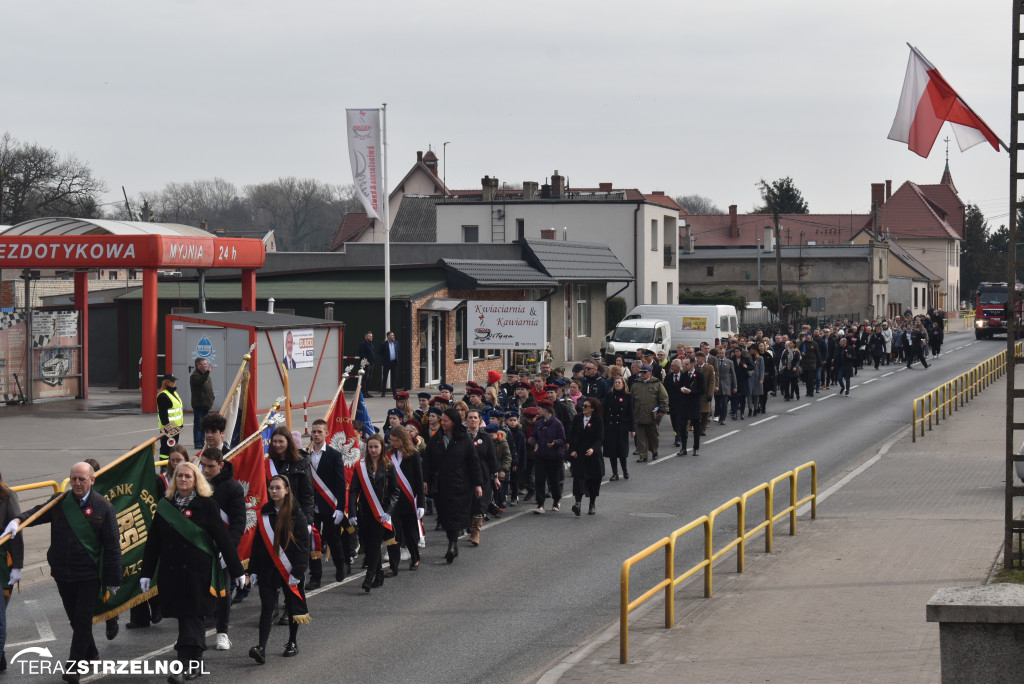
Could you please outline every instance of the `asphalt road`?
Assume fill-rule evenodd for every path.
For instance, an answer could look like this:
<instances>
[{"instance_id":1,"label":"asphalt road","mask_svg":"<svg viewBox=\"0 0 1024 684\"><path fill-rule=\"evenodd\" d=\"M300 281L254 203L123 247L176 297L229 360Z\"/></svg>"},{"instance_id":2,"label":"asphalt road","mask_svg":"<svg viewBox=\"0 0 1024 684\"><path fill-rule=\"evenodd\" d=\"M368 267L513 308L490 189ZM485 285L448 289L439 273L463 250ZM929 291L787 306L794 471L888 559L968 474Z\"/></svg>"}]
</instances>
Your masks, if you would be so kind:
<instances>
[{"instance_id":1,"label":"asphalt road","mask_svg":"<svg viewBox=\"0 0 1024 684\"><path fill-rule=\"evenodd\" d=\"M255 595L233 611L231 652L207 651L213 681L239 681L253 675L275 678L327 677L331 681L521 682L536 679L549 665L617 619L620 566L626 557L739 494L806 461L817 461L820 489L851 471L888 437L908 424L912 399L1004 349L1006 341L978 342L962 334L948 337L947 349L928 370L898 366L861 371L854 379L850 398L831 391L792 403L770 398L767 415L710 427L698 457L663 458L648 464L630 463L631 480L604 484L596 516L573 517L566 498L559 514L533 515L525 503L485 525L479 549L462 542L460 558L450 567L443 562L444 534L432 531L433 519L427 521L428 541L419 572L405 570L368 595L360 591L360 576L310 593L313 624L299 628L300 657L287 660L280 657L288 632L275 626L268 649L268 664L259 669L245 656L256 637L257 600ZM70 632L51 585L44 580L25 589L8 608L8 655L31 642L52 647L55 655L65 655ZM95 426L80 438L81 449L40 448L33 458L18 458L15 468L8 464L13 453L34 452L30 442L3 441L5 476L18 482L44 478L80 450L98 449L113 434ZM167 657L177 628L170 619L142 633L124 630L114 642L103 641L102 626L95 629L104 658ZM698 560L703 541L689 534L676 553L680 563ZM635 586L653 584L661 562L657 557L637 569ZM151 416L117 421L128 440L135 428L148 432ZM5 435L41 430L42 425L2 423ZM724 514L715 530L723 538L735 530L735 515ZM667 420L662 429L662 455L673 452ZM53 443L59 419L56 408L44 441ZM753 525L760 498L747 517ZM732 564L722 560L722 570L732 571ZM803 479L801 497L810 490Z\"/></svg>"}]
</instances>

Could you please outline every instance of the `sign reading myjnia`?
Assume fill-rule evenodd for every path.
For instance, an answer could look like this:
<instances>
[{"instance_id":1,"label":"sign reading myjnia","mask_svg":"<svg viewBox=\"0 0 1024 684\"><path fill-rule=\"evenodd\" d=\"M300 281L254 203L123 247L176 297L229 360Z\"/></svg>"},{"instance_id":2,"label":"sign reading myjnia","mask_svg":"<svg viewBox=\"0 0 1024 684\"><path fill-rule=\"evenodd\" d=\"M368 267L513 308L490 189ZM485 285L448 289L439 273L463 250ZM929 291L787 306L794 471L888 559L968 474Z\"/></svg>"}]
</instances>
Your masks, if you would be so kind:
<instances>
[{"instance_id":1,"label":"sign reading myjnia","mask_svg":"<svg viewBox=\"0 0 1024 684\"><path fill-rule=\"evenodd\" d=\"M539 301L467 301L468 348L476 349L544 349L547 343L547 303Z\"/></svg>"}]
</instances>

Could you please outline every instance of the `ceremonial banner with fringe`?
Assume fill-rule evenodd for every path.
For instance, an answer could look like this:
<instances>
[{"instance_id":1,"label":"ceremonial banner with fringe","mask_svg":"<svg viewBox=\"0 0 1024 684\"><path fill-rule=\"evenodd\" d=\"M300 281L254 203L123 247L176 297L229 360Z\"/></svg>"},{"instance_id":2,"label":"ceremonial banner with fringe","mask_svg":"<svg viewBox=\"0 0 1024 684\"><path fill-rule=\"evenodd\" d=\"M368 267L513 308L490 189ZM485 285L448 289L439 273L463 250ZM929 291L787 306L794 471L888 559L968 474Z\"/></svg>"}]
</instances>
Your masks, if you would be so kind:
<instances>
[{"instance_id":1,"label":"ceremonial banner with fringe","mask_svg":"<svg viewBox=\"0 0 1024 684\"><path fill-rule=\"evenodd\" d=\"M250 436L254 434L258 436L232 454L231 461L234 471L234 478L242 487L245 501L246 521L245 528L238 547L239 559L247 566L257 528L259 512L267 500L265 462L263 440L263 436L260 432L260 419L257 415L253 384L249 383L247 389L247 396L242 433Z\"/></svg>"},{"instance_id":2,"label":"ceremonial banner with fringe","mask_svg":"<svg viewBox=\"0 0 1024 684\"><path fill-rule=\"evenodd\" d=\"M113 506L116 515L122 559L122 581L117 593L106 598L105 602L97 602L93 623L97 624L117 615L149 599L157 593L156 587L143 595L139 586L144 548L157 506L157 483L154 465L154 447L152 443L124 459L103 469L97 474L93 491L107 498Z\"/></svg>"}]
</instances>

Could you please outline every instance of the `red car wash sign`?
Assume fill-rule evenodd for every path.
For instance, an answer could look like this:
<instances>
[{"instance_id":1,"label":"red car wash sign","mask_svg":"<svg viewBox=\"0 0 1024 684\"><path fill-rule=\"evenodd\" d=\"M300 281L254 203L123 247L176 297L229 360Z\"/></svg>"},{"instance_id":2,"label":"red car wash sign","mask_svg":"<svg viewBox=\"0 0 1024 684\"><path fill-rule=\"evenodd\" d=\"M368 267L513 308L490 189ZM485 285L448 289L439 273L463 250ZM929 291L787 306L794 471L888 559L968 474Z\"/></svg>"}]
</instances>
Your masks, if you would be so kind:
<instances>
[{"instance_id":1,"label":"red car wash sign","mask_svg":"<svg viewBox=\"0 0 1024 684\"><path fill-rule=\"evenodd\" d=\"M0 236L0 268L80 268L113 267L153 268L157 267L258 268L264 264L265 250L262 241L242 238L223 238L159 235L123 236Z\"/></svg>"}]
</instances>

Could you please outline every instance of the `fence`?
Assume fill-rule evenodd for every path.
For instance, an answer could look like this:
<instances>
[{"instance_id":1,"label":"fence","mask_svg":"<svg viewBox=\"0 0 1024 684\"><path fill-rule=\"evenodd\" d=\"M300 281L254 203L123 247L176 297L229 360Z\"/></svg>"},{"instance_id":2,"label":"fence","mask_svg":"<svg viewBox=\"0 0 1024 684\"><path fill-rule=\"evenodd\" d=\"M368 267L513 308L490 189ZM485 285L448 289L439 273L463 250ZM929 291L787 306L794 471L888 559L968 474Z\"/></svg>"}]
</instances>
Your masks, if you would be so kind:
<instances>
[{"instance_id":1,"label":"fence","mask_svg":"<svg viewBox=\"0 0 1024 684\"><path fill-rule=\"evenodd\" d=\"M698 518L624 561L621 571L620 588L620 664L628 663L628 641L629 613L661 591L665 592L665 629L674 627L674 589L681 583L699 571L704 570L704 597L711 598L713 594L713 563L731 550L737 548L737 572L744 573L746 542L759 531L765 530L765 553L772 553L774 523L789 515L791 536L796 534L797 509L809 501L811 505L811 517L816 519L817 491L817 469L815 461L811 461L758 486L723 504L707 515ZM665 577L654 586L630 602L629 582L631 569L638 562L656 553L661 549L665 550ZM675 569L675 551L678 538L697 528L704 529L704 551L702 560L678 576ZM737 536L715 552L714 546L714 522L719 515L733 508L737 510ZM747 500L764 491L765 519L749 531L745 529ZM776 485L785 480L790 482L790 505L778 513L774 513L774 493ZM798 481L800 471L811 470L811 495L798 500Z\"/></svg>"},{"instance_id":2,"label":"fence","mask_svg":"<svg viewBox=\"0 0 1024 684\"><path fill-rule=\"evenodd\" d=\"M912 410L912 441L916 442L919 427L921 437L925 436L925 428L930 431L934 425L950 416L1006 372L1006 350L998 354L914 400ZM1022 357L1022 343L1018 341L1015 345L1015 357Z\"/></svg>"}]
</instances>

